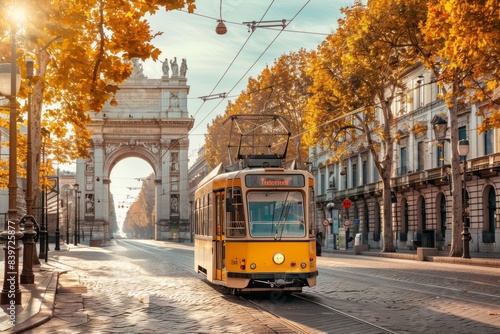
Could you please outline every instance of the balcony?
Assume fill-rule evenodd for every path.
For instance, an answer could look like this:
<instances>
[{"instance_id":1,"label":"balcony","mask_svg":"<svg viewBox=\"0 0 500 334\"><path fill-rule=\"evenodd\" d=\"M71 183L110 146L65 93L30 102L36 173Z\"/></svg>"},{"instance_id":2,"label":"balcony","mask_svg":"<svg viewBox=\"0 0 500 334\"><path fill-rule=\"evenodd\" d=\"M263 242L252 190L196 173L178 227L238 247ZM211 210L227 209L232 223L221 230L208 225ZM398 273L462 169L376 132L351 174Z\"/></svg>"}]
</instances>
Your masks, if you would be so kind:
<instances>
[{"instance_id":1,"label":"balcony","mask_svg":"<svg viewBox=\"0 0 500 334\"><path fill-rule=\"evenodd\" d=\"M404 192L413 189L422 189L431 186L444 186L449 185L451 181L450 177L451 165L445 165L443 166L415 172L409 172L406 174L393 177L391 181L391 187L395 189L399 192ZM338 190L334 188L330 188L325 195L316 196L317 202L349 198L353 200L370 196L382 196L382 182L378 182L346 189ZM495 154L467 160L467 165L468 179L473 175L482 178L497 176L500 171L500 152Z\"/></svg>"}]
</instances>

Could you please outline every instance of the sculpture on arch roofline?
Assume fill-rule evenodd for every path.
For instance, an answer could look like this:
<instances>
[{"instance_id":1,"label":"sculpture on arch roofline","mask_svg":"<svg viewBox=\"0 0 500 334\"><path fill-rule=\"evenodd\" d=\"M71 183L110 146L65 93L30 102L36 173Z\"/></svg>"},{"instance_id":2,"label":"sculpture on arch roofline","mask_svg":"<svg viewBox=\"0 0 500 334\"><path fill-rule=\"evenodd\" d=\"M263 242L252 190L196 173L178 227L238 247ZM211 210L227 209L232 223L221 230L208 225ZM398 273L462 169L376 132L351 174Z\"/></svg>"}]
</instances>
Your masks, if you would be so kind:
<instances>
[{"instance_id":1,"label":"sculpture on arch roofline","mask_svg":"<svg viewBox=\"0 0 500 334\"><path fill-rule=\"evenodd\" d=\"M180 70L180 77L184 77L185 79L187 70L188 69L187 66L186 58L183 58L181 63Z\"/></svg>"},{"instance_id":2,"label":"sculpture on arch roofline","mask_svg":"<svg viewBox=\"0 0 500 334\"><path fill-rule=\"evenodd\" d=\"M133 78L148 78L144 75L143 70L143 66L140 62L140 59L136 57L132 58L131 57L132 67L132 73L130 77Z\"/></svg>"},{"instance_id":3,"label":"sculpture on arch roofline","mask_svg":"<svg viewBox=\"0 0 500 334\"><path fill-rule=\"evenodd\" d=\"M169 75L169 65L168 65L169 63L167 58L165 58L165 59L162 63L162 70L163 76L168 77Z\"/></svg>"},{"instance_id":4,"label":"sculpture on arch roofline","mask_svg":"<svg viewBox=\"0 0 500 334\"><path fill-rule=\"evenodd\" d=\"M179 75L179 68L177 63L177 59L178 58L174 57L174 60L170 60L170 64L172 72L172 77L178 77Z\"/></svg>"}]
</instances>

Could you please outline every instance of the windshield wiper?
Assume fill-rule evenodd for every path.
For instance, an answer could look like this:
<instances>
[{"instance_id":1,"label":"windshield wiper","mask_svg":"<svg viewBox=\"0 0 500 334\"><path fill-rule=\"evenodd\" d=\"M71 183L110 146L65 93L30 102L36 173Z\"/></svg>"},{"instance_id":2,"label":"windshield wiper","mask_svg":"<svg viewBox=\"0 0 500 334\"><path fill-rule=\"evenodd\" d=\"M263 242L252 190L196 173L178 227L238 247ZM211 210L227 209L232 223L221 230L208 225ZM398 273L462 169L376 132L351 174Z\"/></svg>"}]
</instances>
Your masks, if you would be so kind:
<instances>
[{"instance_id":1,"label":"windshield wiper","mask_svg":"<svg viewBox=\"0 0 500 334\"><path fill-rule=\"evenodd\" d=\"M277 224L276 231L274 239L278 241L278 235L280 226L282 222L286 221L286 218L290 209L291 203L288 203L287 200L290 193L291 192L287 192L287 195L283 204L279 219ZM279 240L281 240L282 235L284 231L285 224L283 224L280 235L279 236Z\"/></svg>"}]
</instances>

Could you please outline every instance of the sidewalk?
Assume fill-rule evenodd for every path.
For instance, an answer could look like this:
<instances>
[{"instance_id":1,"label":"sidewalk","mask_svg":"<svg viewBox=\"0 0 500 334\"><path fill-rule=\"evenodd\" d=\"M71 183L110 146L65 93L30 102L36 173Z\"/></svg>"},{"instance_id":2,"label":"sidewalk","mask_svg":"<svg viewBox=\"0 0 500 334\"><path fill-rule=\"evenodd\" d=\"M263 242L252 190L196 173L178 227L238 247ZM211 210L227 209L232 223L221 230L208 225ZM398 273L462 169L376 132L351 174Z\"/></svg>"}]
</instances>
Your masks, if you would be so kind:
<instances>
[{"instance_id":1,"label":"sidewalk","mask_svg":"<svg viewBox=\"0 0 500 334\"><path fill-rule=\"evenodd\" d=\"M54 326L63 326L59 328L67 328L73 324L87 322L86 313L80 312L83 307L81 295L86 292L86 288L79 283L79 277L71 272L69 268L65 268L50 260L46 263L41 259L41 264L34 267L35 284L29 284L19 285L22 292L22 305L16 306L16 317L15 326L9 325L9 315L6 304L0 308L0 333L21 333L41 325L54 317L55 303L55 294L67 294L61 299L61 303L72 303L60 306L69 311L55 317ZM495 267L500 268L500 258L497 254L479 253L471 253L471 259L449 257L447 252L441 251L435 256L425 256L424 261ZM417 251L411 251L399 250L395 253L381 253L379 249L361 251L359 255L412 260L418 260ZM322 256L331 257L338 255L355 255L353 248L344 250L323 249ZM59 251L54 251L52 245L49 255L68 251L73 247L90 247L86 245L72 246L61 243Z\"/></svg>"},{"instance_id":2,"label":"sidewalk","mask_svg":"<svg viewBox=\"0 0 500 334\"><path fill-rule=\"evenodd\" d=\"M34 266L33 270L35 277L35 284L20 284L19 287L22 293L21 300L21 305L17 305L15 311L15 326L11 325L9 319L9 310L7 310L8 305L2 305L0 309L0 332L5 333L21 333L41 325L51 319L53 315L55 296L58 288L61 284L60 277L64 277L64 275L60 276L65 271L51 264L50 257L47 263L42 259L40 259L41 264ZM54 251L54 245L49 246L51 250L49 253L68 251L69 249L66 244L61 243L60 247L61 251ZM19 272L22 272L22 257L21 255Z\"/></svg>"},{"instance_id":3,"label":"sidewalk","mask_svg":"<svg viewBox=\"0 0 500 334\"><path fill-rule=\"evenodd\" d=\"M422 248L421 255L422 259L420 259L417 253L417 250L398 250L394 253L383 253L378 249L362 250L356 253L354 249L350 248L346 250L335 250L323 248L322 253L330 255L338 254L349 255L358 255L380 257L409 260L422 261L445 263L454 264L468 265L500 268L500 256L495 253L470 253L471 258L470 259L459 257L449 257L449 251L438 251L433 248L429 249L425 247L425 250L431 250L428 252L434 255L427 255L425 251Z\"/></svg>"}]
</instances>

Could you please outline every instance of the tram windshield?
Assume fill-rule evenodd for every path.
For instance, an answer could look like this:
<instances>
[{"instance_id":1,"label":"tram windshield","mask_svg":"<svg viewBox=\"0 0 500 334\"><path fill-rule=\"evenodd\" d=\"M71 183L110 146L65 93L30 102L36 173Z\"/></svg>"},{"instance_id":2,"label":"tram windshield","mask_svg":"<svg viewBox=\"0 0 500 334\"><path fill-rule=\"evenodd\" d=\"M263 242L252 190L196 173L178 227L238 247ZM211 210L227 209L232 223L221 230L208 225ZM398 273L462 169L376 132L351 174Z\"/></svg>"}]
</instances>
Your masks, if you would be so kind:
<instances>
[{"instance_id":1,"label":"tram windshield","mask_svg":"<svg viewBox=\"0 0 500 334\"><path fill-rule=\"evenodd\" d=\"M248 203L249 221L250 233L252 237L271 237L277 239L284 237L305 237L304 202L302 193L295 191L253 191L248 193L247 199Z\"/></svg>"}]
</instances>

